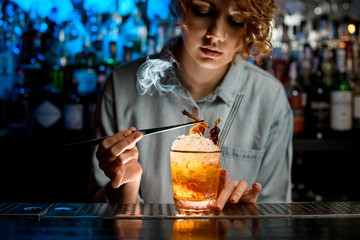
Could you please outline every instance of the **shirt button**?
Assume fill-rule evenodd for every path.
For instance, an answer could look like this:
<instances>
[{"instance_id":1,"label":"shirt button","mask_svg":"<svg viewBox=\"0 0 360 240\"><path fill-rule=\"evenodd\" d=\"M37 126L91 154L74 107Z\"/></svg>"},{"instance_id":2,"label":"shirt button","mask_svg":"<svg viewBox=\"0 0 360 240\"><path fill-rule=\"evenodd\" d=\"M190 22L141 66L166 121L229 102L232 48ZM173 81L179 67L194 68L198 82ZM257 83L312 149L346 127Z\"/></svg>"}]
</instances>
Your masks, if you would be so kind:
<instances>
[{"instance_id":1,"label":"shirt button","mask_svg":"<svg viewBox=\"0 0 360 240\"><path fill-rule=\"evenodd\" d=\"M192 110L193 113L196 114L198 113L198 110L195 106Z\"/></svg>"}]
</instances>

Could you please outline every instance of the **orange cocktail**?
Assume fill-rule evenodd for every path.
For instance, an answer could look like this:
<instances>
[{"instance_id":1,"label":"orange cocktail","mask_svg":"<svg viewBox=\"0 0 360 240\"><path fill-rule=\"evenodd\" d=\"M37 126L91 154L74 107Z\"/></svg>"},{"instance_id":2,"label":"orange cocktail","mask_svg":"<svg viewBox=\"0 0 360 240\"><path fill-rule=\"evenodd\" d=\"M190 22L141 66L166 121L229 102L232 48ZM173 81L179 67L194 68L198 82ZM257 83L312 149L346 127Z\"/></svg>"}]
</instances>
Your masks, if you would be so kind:
<instances>
[{"instance_id":1,"label":"orange cocktail","mask_svg":"<svg viewBox=\"0 0 360 240\"><path fill-rule=\"evenodd\" d=\"M172 177L173 191L175 205L182 210L193 211L203 211L211 208L216 201L218 190L219 176L221 164L221 151L204 152L196 151L188 151L170 150L170 157Z\"/></svg>"}]
</instances>

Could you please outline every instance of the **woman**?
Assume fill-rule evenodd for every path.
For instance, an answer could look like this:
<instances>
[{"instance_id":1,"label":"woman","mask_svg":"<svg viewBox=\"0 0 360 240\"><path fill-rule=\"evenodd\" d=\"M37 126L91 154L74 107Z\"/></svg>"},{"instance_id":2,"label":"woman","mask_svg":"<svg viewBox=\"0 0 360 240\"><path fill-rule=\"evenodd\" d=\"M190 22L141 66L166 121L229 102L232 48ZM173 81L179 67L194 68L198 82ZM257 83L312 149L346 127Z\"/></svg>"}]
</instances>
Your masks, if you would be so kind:
<instances>
[{"instance_id":1,"label":"woman","mask_svg":"<svg viewBox=\"0 0 360 240\"><path fill-rule=\"evenodd\" d=\"M231 129L223 146L222 169L220 175L219 196L214 206L217 211L222 210L226 202L287 202L291 200L292 116L282 85L277 79L243 59L271 51L271 24L275 9L273 0L174 0L172 4L175 16L183 33L180 38L171 39L160 55L145 59L140 59L114 70L106 83L98 104L95 123L95 137L111 136L102 142L94 152L92 181L90 188L94 201L101 202L106 201L128 203L134 203L138 201L167 203L173 201L172 196L171 174L169 162L169 151L172 142L180 135L189 133L187 128L144 137L139 132L131 133L135 126L139 128L148 128L185 122L189 120L180 114L182 109L187 109L209 123L213 123L218 117L226 117L238 92L244 92L245 96ZM249 189L246 183L253 183Z\"/></svg>"}]
</instances>

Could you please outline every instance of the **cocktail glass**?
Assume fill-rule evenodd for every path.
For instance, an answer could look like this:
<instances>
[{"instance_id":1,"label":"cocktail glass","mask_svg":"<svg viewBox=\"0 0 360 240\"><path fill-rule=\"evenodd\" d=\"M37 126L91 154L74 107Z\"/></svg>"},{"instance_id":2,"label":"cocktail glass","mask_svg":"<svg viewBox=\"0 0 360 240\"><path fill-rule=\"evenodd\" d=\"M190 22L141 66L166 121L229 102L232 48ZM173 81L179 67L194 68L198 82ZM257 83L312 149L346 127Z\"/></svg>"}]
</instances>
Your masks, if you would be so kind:
<instances>
[{"instance_id":1,"label":"cocktail glass","mask_svg":"<svg viewBox=\"0 0 360 240\"><path fill-rule=\"evenodd\" d=\"M221 167L221 151L206 152L192 151L186 151L170 150L170 158L172 178L173 192L174 200L176 207L183 211L190 211L194 212L209 211L212 207L217 199L219 179L219 175Z\"/></svg>"}]
</instances>

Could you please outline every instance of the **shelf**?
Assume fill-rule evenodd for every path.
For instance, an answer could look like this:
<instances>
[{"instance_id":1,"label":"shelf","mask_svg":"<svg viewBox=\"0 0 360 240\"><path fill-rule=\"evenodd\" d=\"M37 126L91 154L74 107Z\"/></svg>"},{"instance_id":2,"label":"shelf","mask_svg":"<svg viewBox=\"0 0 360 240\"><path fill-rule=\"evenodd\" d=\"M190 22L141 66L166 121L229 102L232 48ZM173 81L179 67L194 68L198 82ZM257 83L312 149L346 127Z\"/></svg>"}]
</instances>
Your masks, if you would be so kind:
<instances>
[{"instance_id":1,"label":"shelf","mask_svg":"<svg viewBox=\"0 0 360 240\"><path fill-rule=\"evenodd\" d=\"M360 152L360 139L329 139L325 140L309 139L296 139L296 137L293 141L293 147L294 151L300 152L309 151L351 151Z\"/></svg>"}]
</instances>

